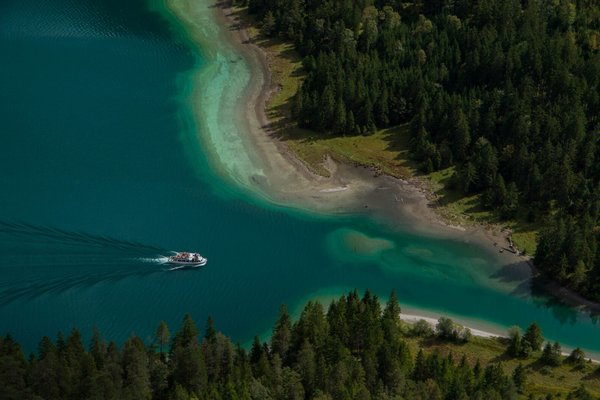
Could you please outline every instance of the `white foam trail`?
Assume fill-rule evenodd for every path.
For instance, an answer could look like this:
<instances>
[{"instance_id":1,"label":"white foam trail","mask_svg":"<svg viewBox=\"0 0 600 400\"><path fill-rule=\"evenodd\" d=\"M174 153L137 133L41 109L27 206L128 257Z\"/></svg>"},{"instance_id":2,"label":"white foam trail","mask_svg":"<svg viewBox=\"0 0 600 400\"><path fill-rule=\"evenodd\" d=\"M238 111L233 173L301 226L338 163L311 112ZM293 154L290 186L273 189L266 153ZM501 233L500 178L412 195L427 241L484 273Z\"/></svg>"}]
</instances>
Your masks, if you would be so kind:
<instances>
[{"instance_id":1,"label":"white foam trail","mask_svg":"<svg viewBox=\"0 0 600 400\"><path fill-rule=\"evenodd\" d=\"M158 257L150 258L137 258L138 261L146 263L160 264L164 264L168 262L168 257L162 256Z\"/></svg>"}]
</instances>

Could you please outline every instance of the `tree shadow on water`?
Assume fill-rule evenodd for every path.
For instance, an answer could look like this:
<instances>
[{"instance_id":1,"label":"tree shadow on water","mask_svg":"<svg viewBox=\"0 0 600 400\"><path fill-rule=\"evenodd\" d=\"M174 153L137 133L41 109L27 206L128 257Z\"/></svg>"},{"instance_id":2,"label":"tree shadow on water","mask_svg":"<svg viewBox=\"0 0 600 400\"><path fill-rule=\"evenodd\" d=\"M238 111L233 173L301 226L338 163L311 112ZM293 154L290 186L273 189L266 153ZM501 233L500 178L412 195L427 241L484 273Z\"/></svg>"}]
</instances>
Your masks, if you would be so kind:
<instances>
[{"instance_id":1,"label":"tree shadow on water","mask_svg":"<svg viewBox=\"0 0 600 400\"><path fill-rule=\"evenodd\" d=\"M512 295L525 299L530 299L536 308L547 308L555 318L563 324L575 325L582 316L588 316L595 325L600 321L600 311L583 305L577 305L570 301L566 298L561 296L561 288L557 287L556 283L539 274L533 274L529 266L526 261L522 261L509 264L504 266L497 271L490 275L491 279L508 284L517 284L515 288L511 291Z\"/></svg>"},{"instance_id":2,"label":"tree shadow on water","mask_svg":"<svg viewBox=\"0 0 600 400\"><path fill-rule=\"evenodd\" d=\"M502 268L491 275L490 278L506 283L523 282L528 282L532 275L529 267L526 262L516 262L518 263L513 263L503 266Z\"/></svg>"},{"instance_id":3,"label":"tree shadow on water","mask_svg":"<svg viewBox=\"0 0 600 400\"><path fill-rule=\"evenodd\" d=\"M531 279L531 296L535 305L539 307L548 308L551 312L553 316L563 324L575 325L580 317L587 314L593 323L597 325L600 321L600 311L584 306L575 306L571 303L557 294L555 290L549 290L548 279L542 277L536 276Z\"/></svg>"}]
</instances>

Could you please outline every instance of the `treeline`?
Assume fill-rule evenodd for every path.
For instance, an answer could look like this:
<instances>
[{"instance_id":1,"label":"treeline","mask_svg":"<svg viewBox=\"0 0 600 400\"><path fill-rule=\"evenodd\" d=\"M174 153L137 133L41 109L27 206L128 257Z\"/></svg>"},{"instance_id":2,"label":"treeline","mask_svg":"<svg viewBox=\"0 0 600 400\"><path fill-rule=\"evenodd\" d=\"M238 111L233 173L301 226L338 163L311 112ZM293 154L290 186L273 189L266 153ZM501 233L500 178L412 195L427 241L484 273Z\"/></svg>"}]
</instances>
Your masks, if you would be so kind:
<instances>
[{"instance_id":1,"label":"treeline","mask_svg":"<svg viewBox=\"0 0 600 400\"><path fill-rule=\"evenodd\" d=\"M406 335L433 336L432 326L421 320L409 330L401 323L399 305L394 292L383 309L378 298L367 291L362 298L354 291L332 302L326 313L320 303L308 302L296 323L292 321L285 307L281 307L270 341L262 342L256 337L249 353L215 330L210 317L201 339L197 327L190 316L186 315L180 328L172 338L165 322L158 326L153 344L147 345L137 336L130 337L120 349L114 342L107 343L95 331L88 349L84 347L80 333L74 329L66 339L60 333L55 342L46 337L41 340L37 354L25 358L18 344L9 336L0 339L0 396L3 400L22 399L147 399L266 400L401 399L422 400L467 399L515 399L525 386L528 371L521 365L509 375L499 363L491 363L484 367L479 362L471 363L464 356L459 359L450 354L444 356L436 351L426 354L422 349L413 355L405 339ZM437 340L466 341L469 337L467 330L441 317L436 327ZM538 350L543 341L540 329L533 325L523 337L511 338L511 348L529 346L532 352ZM588 400L593 397L581 386L568 399ZM520 351L515 356L526 357Z\"/></svg>"},{"instance_id":2,"label":"treeline","mask_svg":"<svg viewBox=\"0 0 600 400\"><path fill-rule=\"evenodd\" d=\"M535 264L555 278L592 299L600 300L600 228L600 153L598 149L600 126L600 8L595 0L383 0L243 0L262 22L263 32L293 41L303 60L306 77L295 98L294 113L299 125L326 134L366 134L382 128L410 122L414 154L426 172L454 166L456 171L451 183L464 194L481 193L483 207L499 210L500 217L509 219L521 212L521 218L545 223Z\"/></svg>"}]
</instances>

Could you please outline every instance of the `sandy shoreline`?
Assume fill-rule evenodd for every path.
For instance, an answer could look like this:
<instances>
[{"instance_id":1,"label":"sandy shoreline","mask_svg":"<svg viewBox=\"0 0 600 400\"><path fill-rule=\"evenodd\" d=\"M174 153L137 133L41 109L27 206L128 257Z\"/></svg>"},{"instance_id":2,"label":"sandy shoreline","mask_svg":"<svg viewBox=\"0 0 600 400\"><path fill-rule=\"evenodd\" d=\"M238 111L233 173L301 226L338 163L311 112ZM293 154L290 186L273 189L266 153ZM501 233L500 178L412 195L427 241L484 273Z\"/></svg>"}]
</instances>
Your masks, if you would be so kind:
<instances>
[{"instance_id":1,"label":"sandy shoreline","mask_svg":"<svg viewBox=\"0 0 600 400\"><path fill-rule=\"evenodd\" d=\"M420 320L423 320L429 323L434 330L439 318L440 317L436 318L431 316L418 315L414 314L406 314L402 313L400 316L402 321L404 321L410 324L414 324ZM471 331L472 335L485 338L506 337L506 334L488 331L464 325L467 328Z\"/></svg>"},{"instance_id":2,"label":"sandy shoreline","mask_svg":"<svg viewBox=\"0 0 600 400\"><path fill-rule=\"evenodd\" d=\"M494 331L476 328L466 324L458 323L461 325L470 330L472 335L488 339L499 338L508 338L507 333L501 333L498 331ZM406 322L412 325L420 320L426 321L434 330L439 318L428 315L406 314L402 313L400 316L402 321ZM562 351L561 354L566 357L570 355L570 353L573 349L565 346L566 351ZM596 358L590 358L589 355L585 358L596 364L600 363L600 360Z\"/></svg>"}]
</instances>

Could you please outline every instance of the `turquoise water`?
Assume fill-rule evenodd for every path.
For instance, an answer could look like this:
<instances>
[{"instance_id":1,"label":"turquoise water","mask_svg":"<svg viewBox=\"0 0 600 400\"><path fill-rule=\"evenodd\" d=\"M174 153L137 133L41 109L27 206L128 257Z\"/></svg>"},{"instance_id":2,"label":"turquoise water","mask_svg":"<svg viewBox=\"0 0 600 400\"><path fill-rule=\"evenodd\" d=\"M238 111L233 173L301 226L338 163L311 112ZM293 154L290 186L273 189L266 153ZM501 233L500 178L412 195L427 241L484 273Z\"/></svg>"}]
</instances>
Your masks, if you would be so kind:
<instances>
[{"instance_id":1,"label":"turquoise water","mask_svg":"<svg viewBox=\"0 0 600 400\"><path fill-rule=\"evenodd\" d=\"M165 319L173 331L187 312L201 324L211 314L220 330L244 343L272 325L281 302L295 309L311 296L326 298L353 287L372 290L384 298L395 287L404 305L482 322L501 329L514 324L525 326L536 319L550 338L600 353L599 328L590 317L540 295L533 296L528 280L510 265L504 265L489 251L466 243L419 236L406 231L395 231L364 216L320 217L267 204L219 177L202 140L195 140L197 128L189 110L190 69L208 67L211 63L192 50L165 13L152 12L144 1L92 0L4 0L0 5L0 53L3 59L0 77L0 114L2 142L0 154L0 332L10 332L29 350L34 350L40 337L79 327L87 337L95 325L108 337L121 342L132 332L149 339L159 321ZM201 270L169 271L156 260L171 250L198 250L210 260Z\"/></svg>"}]
</instances>

